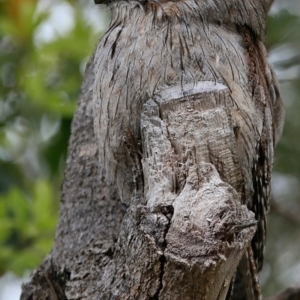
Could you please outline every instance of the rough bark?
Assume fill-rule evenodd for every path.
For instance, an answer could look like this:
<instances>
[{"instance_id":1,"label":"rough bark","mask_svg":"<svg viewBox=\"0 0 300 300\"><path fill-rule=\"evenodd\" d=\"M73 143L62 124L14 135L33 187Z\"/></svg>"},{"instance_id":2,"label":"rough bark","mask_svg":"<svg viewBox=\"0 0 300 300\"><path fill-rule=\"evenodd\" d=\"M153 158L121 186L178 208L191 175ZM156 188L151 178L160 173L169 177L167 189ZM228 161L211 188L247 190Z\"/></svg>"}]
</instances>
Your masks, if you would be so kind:
<instances>
[{"instance_id":1,"label":"rough bark","mask_svg":"<svg viewBox=\"0 0 300 300\"><path fill-rule=\"evenodd\" d=\"M225 102L229 91L222 85L216 86L206 83L198 85L198 95L191 95L195 100L195 111L189 104L189 98L184 99L180 98L169 103L160 98L161 114L165 115L166 123L159 116L159 107L152 99L146 103L142 120L143 142L146 154L143 163L146 184L148 205L137 204L135 211L128 211L120 227L123 216L120 202L111 188L104 185L99 178L97 150L92 129L93 121L91 113L91 89L89 84L93 76L90 65L86 74L80 103L74 119L62 197L59 222L53 250L34 274L31 281L23 287L22 299L100 299L156 299L159 295L159 299L224 299L232 277L239 261L254 233L253 214L240 204L238 192L221 179L213 164L197 163L196 155L201 152L200 148L207 147L206 156L213 155L215 164L226 162L223 176L236 187L241 186L241 180L233 133L227 125L231 122ZM194 138L184 136L188 126L201 127L200 119L207 124L215 124L215 133L208 127L202 138L203 131L193 132ZM178 125L169 113L183 119L187 117L186 122L181 122L182 130L175 130L170 123L173 119L173 126ZM201 100L209 95L215 101L204 108ZM172 156L180 156L182 161L177 161L176 166L172 165ZM179 153L175 154L172 144L175 140ZM207 108L216 110L216 116L210 113ZM169 90L162 94L166 96L175 90ZM143 197L137 190L136 199ZM186 147L181 158L182 144ZM173 134L167 134L166 125ZM209 136L209 145L203 143ZM218 153L221 145L223 153ZM180 179L176 185L176 177ZM187 109L182 111L183 105Z\"/></svg>"},{"instance_id":2,"label":"rough bark","mask_svg":"<svg viewBox=\"0 0 300 300\"><path fill-rule=\"evenodd\" d=\"M276 79L267 61L264 45L264 17L269 1L231 1L226 6L224 1L217 0L207 3L187 0L186 3L172 2L153 3L121 2L111 4L113 12L111 25L87 67L80 100L73 122L58 224L53 249L33 275L31 281L23 286L22 299L209 299L257 299L261 297L256 273L261 268L265 233L266 214L268 209L269 187L274 145L281 133L283 113ZM143 49L149 49L149 40L153 48L147 53ZM187 24L186 13L191 24Z\"/></svg>"},{"instance_id":3,"label":"rough bark","mask_svg":"<svg viewBox=\"0 0 300 300\"><path fill-rule=\"evenodd\" d=\"M94 64L91 58L86 70L79 103L72 124L72 130L65 173L65 177L62 188L62 196L55 240L52 251L45 260L33 274L30 282L23 286L23 291L21 299L30 299L34 300L49 299L99 299L97 282L103 275L103 268L111 259L115 243L118 238L119 229L123 218L123 214L120 201L113 186L107 186L99 176L98 152L93 127L92 94L92 87L94 79Z\"/></svg>"}]
</instances>

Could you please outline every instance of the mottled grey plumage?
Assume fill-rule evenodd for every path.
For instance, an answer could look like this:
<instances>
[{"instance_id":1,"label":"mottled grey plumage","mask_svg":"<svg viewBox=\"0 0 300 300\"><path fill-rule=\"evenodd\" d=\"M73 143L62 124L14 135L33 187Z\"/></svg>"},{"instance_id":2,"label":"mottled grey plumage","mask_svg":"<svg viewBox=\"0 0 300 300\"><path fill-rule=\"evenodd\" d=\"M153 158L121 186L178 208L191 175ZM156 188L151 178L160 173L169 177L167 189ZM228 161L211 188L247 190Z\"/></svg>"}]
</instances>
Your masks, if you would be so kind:
<instances>
[{"instance_id":1,"label":"mottled grey plumage","mask_svg":"<svg viewBox=\"0 0 300 300\"><path fill-rule=\"evenodd\" d=\"M108 182L116 184L122 201L129 206L134 186L132 172L133 162L123 140L126 127L137 141L140 137L140 120L143 104L154 95L171 86L182 86L188 83L195 84L200 81L209 81L222 83L228 87L235 105L231 112L238 149L241 168L244 179L244 185L240 191L241 201L246 204L255 212L258 223L258 229L252 243L255 264L258 272L262 266L266 227L266 215L268 210L270 194L270 180L273 158L273 149L281 134L284 115L276 78L268 62L264 42L265 20L265 6L268 1L258 0L196 0L164 1L118 1L109 3L112 14L110 26L99 44L95 59L94 108L95 131L99 142L99 154L102 171ZM253 299L260 297L254 293ZM245 260L249 263L249 257Z\"/></svg>"}]
</instances>

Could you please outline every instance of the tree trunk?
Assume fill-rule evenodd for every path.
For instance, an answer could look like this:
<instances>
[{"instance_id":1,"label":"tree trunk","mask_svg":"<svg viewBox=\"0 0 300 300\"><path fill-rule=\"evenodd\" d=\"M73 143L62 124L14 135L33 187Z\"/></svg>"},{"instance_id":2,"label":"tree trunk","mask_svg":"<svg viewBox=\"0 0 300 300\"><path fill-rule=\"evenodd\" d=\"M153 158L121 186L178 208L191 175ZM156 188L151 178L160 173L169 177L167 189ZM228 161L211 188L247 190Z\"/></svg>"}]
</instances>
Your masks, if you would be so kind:
<instances>
[{"instance_id":1,"label":"tree trunk","mask_svg":"<svg viewBox=\"0 0 300 300\"><path fill-rule=\"evenodd\" d=\"M256 271L261 268L270 177L273 155L273 146L280 134L283 115L276 79L266 60L264 47L262 43L264 36L262 24L266 8L272 1L248 1L241 9L241 3L232 0L226 7L223 1L214 0L219 9L214 17L208 3L202 10L207 18L196 23L194 39L192 26L184 28L183 34L181 19L172 23L173 33L162 26L160 35L158 26L146 39L152 41L171 38L172 51L160 57L154 54L149 63L136 48L144 49L145 36L139 32L138 22L144 22L140 28L147 28L147 13L143 10L135 12L131 16L137 18L134 29L123 19L118 23L124 3L114 3L111 27L88 64L77 110L74 117L55 241L52 250L32 276L31 281L23 286L22 299L209 299L257 299L261 298ZM172 66L175 71L165 79L157 76L157 66L168 61L168 54L180 57ZM130 33L136 31L137 36L123 34L128 26ZM192 40L194 44L186 49L182 44ZM192 72L193 81L186 79L188 71ZM164 51L163 46L156 46L153 51ZM236 9L231 17L227 7ZM126 109L122 99L131 101ZM128 47L127 58L121 52ZM169 73L167 64L162 69ZM118 65L120 56L124 63Z\"/></svg>"}]
</instances>

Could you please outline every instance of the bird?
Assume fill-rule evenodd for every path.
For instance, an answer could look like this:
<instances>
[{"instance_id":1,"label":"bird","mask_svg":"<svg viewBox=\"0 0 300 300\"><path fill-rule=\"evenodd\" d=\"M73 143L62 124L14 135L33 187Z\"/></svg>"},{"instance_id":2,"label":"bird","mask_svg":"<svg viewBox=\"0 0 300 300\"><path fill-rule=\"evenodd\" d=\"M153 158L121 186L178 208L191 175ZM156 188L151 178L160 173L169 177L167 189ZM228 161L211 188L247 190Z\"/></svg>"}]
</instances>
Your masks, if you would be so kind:
<instances>
[{"instance_id":1,"label":"bird","mask_svg":"<svg viewBox=\"0 0 300 300\"><path fill-rule=\"evenodd\" d=\"M94 0L98 4L105 4L110 9L111 19L109 27L97 47L94 58L95 78L93 89L94 128L99 148L99 163L102 175L109 184L114 184L117 188L121 201L126 207L130 206L135 183L132 171L137 161L131 157L139 152L133 153L126 148L126 141L133 140L137 144L141 137L140 121L144 103L169 87L195 85L199 82L206 81L223 84L228 88L233 105L230 111L244 185L241 191L241 202L254 212L257 223L257 231L237 270L228 299L261 299L257 275L262 268L266 235L266 219L269 208L271 175L275 146L281 136L284 120L284 111L277 78L268 60L265 45L265 22L268 0L209 0L181 0L177 1L163 0Z\"/></svg>"}]
</instances>

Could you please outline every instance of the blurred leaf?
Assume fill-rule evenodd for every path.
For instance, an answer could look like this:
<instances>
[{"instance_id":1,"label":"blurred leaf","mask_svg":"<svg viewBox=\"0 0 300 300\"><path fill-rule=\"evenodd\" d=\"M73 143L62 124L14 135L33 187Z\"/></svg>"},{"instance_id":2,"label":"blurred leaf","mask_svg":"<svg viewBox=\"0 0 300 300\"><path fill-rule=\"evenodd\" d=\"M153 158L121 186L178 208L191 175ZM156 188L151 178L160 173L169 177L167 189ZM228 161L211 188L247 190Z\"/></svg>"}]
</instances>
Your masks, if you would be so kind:
<instances>
[{"instance_id":1,"label":"blurred leaf","mask_svg":"<svg viewBox=\"0 0 300 300\"><path fill-rule=\"evenodd\" d=\"M274 15L268 16L267 22L266 43L268 48L274 47L286 43L294 43L300 41L300 33L299 29L300 23L299 16L294 15L290 14L287 10L281 10L278 14Z\"/></svg>"},{"instance_id":2,"label":"blurred leaf","mask_svg":"<svg viewBox=\"0 0 300 300\"><path fill-rule=\"evenodd\" d=\"M0 275L9 270L20 274L26 269L32 269L39 264L50 249L54 238L61 184L72 118L79 95L82 78L82 65L92 52L96 40L95 33L84 16L84 10L87 6L85 1L69 1L73 4L74 25L66 34L56 34L49 40L36 38L41 31L50 26L52 7L65 1L55 1L43 10L37 10L38 0L14 0L6 1L0 0L0 229Z\"/></svg>"},{"instance_id":3,"label":"blurred leaf","mask_svg":"<svg viewBox=\"0 0 300 300\"><path fill-rule=\"evenodd\" d=\"M0 224L1 228L4 229L4 233L0 234L0 275L8 268L16 273L20 274L26 269L33 268L36 264L40 262L50 249L52 244L57 220L57 216L58 202L55 198L51 185L45 180L39 180L33 185L32 196L25 196L23 191L15 188L11 189L6 195L0 197L0 207L1 211L0 216L1 217Z\"/></svg>"},{"instance_id":4,"label":"blurred leaf","mask_svg":"<svg viewBox=\"0 0 300 300\"><path fill-rule=\"evenodd\" d=\"M37 26L47 17L47 13L43 12L38 14L36 12L37 4L38 0L10 0L8 1L4 1L5 7L3 16L0 20L0 33L11 35L18 42L24 46L31 46L33 34Z\"/></svg>"},{"instance_id":5,"label":"blurred leaf","mask_svg":"<svg viewBox=\"0 0 300 300\"><path fill-rule=\"evenodd\" d=\"M34 194L33 201L31 206L32 210L32 214L34 217L34 221L36 225L39 230L44 231L50 230L54 228L56 223L56 218L53 218L53 214L55 211L53 208L53 200L54 196L50 185L45 181L39 181L34 187Z\"/></svg>"}]
</instances>

